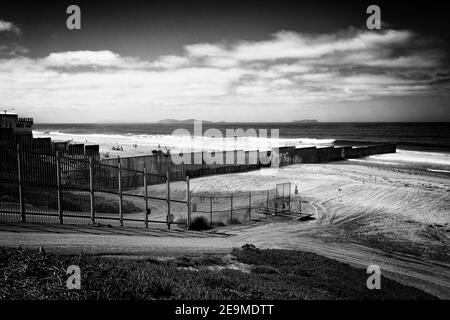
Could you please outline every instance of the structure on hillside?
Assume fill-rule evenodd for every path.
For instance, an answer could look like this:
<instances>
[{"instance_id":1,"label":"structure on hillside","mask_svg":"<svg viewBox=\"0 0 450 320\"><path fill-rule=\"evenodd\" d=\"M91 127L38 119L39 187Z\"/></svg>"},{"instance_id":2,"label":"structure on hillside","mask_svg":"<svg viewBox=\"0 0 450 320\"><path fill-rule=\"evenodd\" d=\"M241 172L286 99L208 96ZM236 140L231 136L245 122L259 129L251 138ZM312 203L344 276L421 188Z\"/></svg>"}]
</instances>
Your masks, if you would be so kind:
<instances>
[{"instance_id":1,"label":"structure on hillside","mask_svg":"<svg viewBox=\"0 0 450 320\"><path fill-rule=\"evenodd\" d=\"M90 156L99 157L99 145L94 145L75 144L68 141L52 141L51 138L33 138L33 131L34 118L21 118L16 114L6 112L9 110L2 110L5 112L0 114L0 145L15 148L19 145L23 149L48 154L52 154L58 152L65 155L74 156L79 156L83 157Z\"/></svg>"},{"instance_id":2,"label":"structure on hillside","mask_svg":"<svg viewBox=\"0 0 450 320\"><path fill-rule=\"evenodd\" d=\"M21 135L28 136L32 137L32 127L34 122L32 118L19 118L17 114L10 114L6 113L0 114L0 129L10 129L11 132L17 135Z\"/></svg>"},{"instance_id":3,"label":"structure on hillside","mask_svg":"<svg viewBox=\"0 0 450 320\"><path fill-rule=\"evenodd\" d=\"M32 118L19 118L17 114L10 114L5 111L4 113L0 114L0 142L11 141L26 142L31 142L33 137L32 132L33 122L34 122Z\"/></svg>"}]
</instances>

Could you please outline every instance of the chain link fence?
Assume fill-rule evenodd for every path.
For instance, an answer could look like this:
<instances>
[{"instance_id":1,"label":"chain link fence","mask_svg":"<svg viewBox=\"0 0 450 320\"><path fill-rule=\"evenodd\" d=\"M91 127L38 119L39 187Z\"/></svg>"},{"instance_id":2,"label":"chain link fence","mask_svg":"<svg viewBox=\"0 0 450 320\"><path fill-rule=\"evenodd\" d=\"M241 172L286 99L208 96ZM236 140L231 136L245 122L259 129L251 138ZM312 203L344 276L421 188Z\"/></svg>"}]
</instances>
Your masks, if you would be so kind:
<instances>
[{"instance_id":1,"label":"chain link fence","mask_svg":"<svg viewBox=\"0 0 450 320\"><path fill-rule=\"evenodd\" d=\"M192 218L202 216L206 218L211 225L225 225L242 223L247 221L263 219L268 217L268 215L275 215L291 212L291 183L277 184L276 188L258 191L220 192L214 192L192 193L191 198L191 210Z\"/></svg>"}]
</instances>

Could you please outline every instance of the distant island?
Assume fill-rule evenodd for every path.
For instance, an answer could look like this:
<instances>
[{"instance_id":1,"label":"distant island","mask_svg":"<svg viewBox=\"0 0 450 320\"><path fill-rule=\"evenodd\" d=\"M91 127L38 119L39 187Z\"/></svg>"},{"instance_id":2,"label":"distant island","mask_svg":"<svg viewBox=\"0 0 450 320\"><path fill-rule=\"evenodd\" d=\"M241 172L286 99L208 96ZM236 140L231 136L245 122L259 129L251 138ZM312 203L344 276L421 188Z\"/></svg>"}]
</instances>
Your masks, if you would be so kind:
<instances>
[{"instance_id":1,"label":"distant island","mask_svg":"<svg viewBox=\"0 0 450 320\"><path fill-rule=\"evenodd\" d=\"M194 119L179 120L175 119L164 119L159 121L156 123L163 124L191 124L195 122L193 121L200 121L200 120ZM211 121L201 120L204 124L205 123L214 123Z\"/></svg>"},{"instance_id":2,"label":"distant island","mask_svg":"<svg viewBox=\"0 0 450 320\"><path fill-rule=\"evenodd\" d=\"M314 119L304 119L302 120L297 120L291 122L293 123L317 123L318 121Z\"/></svg>"},{"instance_id":3,"label":"distant island","mask_svg":"<svg viewBox=\"0 0 450 320\"><path fill-rule=\"evenodd\" d=\"M159 124L193 124L195 120L196 121L201 121L205 124L226 124L230 122L224 121L210 121L206 120L188 119L183 120L173 119L164 119L157 122ZM304 119L302 120L296 120L290 122L292 123L318 123L318 120L312 119Z\"/></svg>"}]
</instances>

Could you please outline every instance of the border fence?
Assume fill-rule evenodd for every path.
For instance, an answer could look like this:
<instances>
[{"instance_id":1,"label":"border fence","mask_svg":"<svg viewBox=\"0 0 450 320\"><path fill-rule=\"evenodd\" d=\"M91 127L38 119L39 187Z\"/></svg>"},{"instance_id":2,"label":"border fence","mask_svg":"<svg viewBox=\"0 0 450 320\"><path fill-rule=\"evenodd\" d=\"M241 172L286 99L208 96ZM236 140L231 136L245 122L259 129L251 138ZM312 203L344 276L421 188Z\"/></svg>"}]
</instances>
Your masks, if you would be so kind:
<instances>
[{"instance_id":1,"label":"border fence","mask_svg":"<svg viewBox=\"0 0 450 320\"><path fill-rule=\"evenodd\" d=\"M190 178L181 179L175 173L173 179L168 168L165 176L148 172L145 166L141 171L123 167L119 158L116 165L99 162L97 157L75 157L53 153L44 153L23 149L19 145L15 148L8 146L0 146L0 222L24 222L74 224L99 224L137 226L144 226L148 228L150 224L166 225L170 230L171 224L190 226L193 218L203 216L208 219L211 225L234 224L279 214L292 213L291 183L277 184L275 189L243 192L194 193L190 191Z\"/></svg>"},{"instance_id":2,"label":"border fence","mask_svg":"<svg viewBox=\"0 0 450 320\"><path fill-rule=\"evenodd\" d=\"M120 160L117 165L109 165L101 163L94 157L86 157L82 158L66 156L62 156L58 153L52 154L39 153L35 151L22 150L18 144L17 148L0 145L0 222L42 222L46 223L91 224L141 225L147 227L152 223L159 224L166 224L170 230L170 224L176 223L171 212L171 205L175 204L185 206L185 211L188 215L187 223L190 223L190 215L189 196L182 199L170 198L170 175L168 170L165 176L147 172L146 167L142 170L134 170L121 167ZM165 207L165 218L157 220L152 218L150 205L155 202L160 202L159 208ZM164 196L149 194L148 186L166 184L166 192ZM142 193L130 192L138 187L142 187ZM186 178L187 195L189 195L189 178Z\"/></svg>"}]
</instances>

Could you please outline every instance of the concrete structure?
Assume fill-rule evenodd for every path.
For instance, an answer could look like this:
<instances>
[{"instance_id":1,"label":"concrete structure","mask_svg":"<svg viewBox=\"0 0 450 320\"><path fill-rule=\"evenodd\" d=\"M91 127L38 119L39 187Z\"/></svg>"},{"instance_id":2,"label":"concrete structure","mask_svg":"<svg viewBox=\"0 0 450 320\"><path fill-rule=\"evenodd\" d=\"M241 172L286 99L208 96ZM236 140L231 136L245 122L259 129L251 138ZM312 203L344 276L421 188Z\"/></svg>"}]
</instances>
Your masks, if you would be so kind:
<instances>
[{"instance_id":1,"label":"concrete structure","mask_svg":"<svg viewBox=\"0 0 450 320\"><path fill-rule=\"evenodd\" d=\"M19 118L17 114L9 114L5 113L0 115L0 129L12 129L12 133L16 135L28 136L32 137L32 128L34 122L32 118Z\"/></svg>"},{"instance_id":2,"label":"concrete structure","mask_svg":"<svg viewBox=\"0 0 450 320\"><path fill-rule=\"evenodd\" d=\"M99 157L99 146L95 145L73 144L67 141L63 142L57 142L51 141L51 138L34 138L32 133L34 121L32 118L19 118L17 114L12 114L4 113L0 115L0 145L2 145L14 148L19 144L25 150L30 150L40 153L51 154L58 152L62 155L81 156L90 156Z\"/></svg>"}]
</instances>

